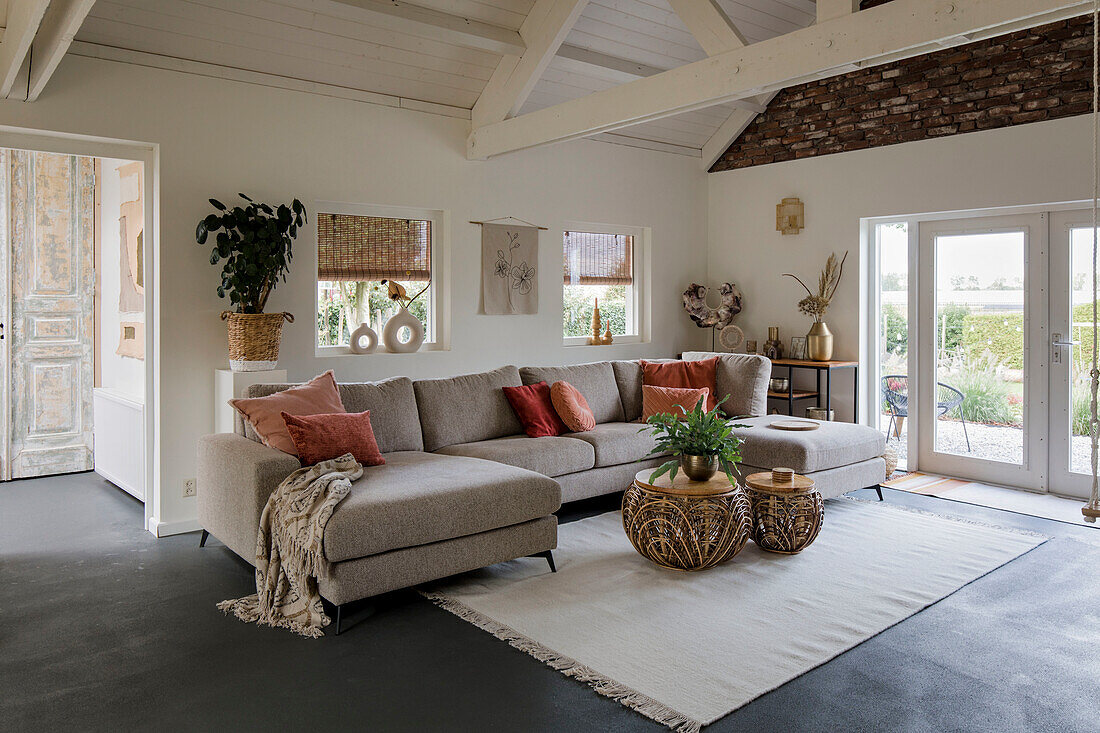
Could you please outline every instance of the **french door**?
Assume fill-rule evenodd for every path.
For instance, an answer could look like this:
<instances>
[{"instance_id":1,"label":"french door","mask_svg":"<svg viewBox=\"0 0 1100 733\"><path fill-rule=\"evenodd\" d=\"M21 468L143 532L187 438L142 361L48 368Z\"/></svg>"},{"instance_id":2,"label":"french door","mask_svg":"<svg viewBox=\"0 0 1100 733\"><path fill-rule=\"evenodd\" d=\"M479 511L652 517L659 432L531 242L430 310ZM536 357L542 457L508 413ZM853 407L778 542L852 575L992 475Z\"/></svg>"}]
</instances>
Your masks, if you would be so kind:
<instances>
[{"instance_id":1,"label":"french door","mask_svg":"<svg viewBox=\"0 0 1100 733\"><path fill-rule=\"evenodd\" d=\"M925 471L1012 486L1046 489L1047 483L1048 382L1044 343L1047 339L1047 214L927 221L919 223L917 402L918 466Z\"/></svg>"}]
</instances>

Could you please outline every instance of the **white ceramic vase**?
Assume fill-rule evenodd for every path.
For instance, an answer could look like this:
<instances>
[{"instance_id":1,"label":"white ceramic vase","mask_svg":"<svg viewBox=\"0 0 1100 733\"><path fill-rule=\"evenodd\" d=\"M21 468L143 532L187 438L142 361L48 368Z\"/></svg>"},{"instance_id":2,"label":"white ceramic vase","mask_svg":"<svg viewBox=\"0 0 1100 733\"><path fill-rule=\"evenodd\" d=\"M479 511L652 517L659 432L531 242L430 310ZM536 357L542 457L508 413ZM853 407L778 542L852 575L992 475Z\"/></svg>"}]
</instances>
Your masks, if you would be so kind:
<instances>
[{"instance_id":1,"label":"white ceramic vase","mask_svg":"<svg viewBox=\"0 0 1100 733\"><path fill-rule=\"evenodd\" d=\"M358 354L368 354L372 353L376 350L379 339L376 331L366 323L362 323L350 336L350 348L353 353Z\"/></svg>"},{"instance_id":2,"label":"white ceramic vase","mask_svg":"<svg viewBox=\"0 0 1100 733\"><path fill-rule=\"evenodd\" d=\"M383 330L382 340L388 350L397 353L409 353L417 351L421 346L425 337L423 324L402 305L396 313L388 319ZM406 327L410 330L411 336L408 341L401 342L398 337L401 329Z\"/></svg>"}]
</instances>

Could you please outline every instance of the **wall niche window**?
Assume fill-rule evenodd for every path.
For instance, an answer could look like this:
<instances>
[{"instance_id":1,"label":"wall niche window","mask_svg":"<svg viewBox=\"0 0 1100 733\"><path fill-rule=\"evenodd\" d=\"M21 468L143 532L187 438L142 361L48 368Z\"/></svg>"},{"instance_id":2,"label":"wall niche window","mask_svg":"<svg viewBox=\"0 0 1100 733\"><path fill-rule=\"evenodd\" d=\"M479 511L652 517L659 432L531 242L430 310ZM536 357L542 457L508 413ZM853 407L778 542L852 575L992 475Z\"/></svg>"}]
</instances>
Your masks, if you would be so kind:
<instances>
[{"instance_id":1,"label":"wall niche window","mask_svg":"<svg viewBox=\"0 0 1100 733\"><path fill-rule=\"evenodd\" d=\"M628 227L613 227L594 225L580 225L563 233L563 339L567 345L583 344L592 333L593 308L598 298L602 322L601 333L609 326L616 342L627 343L642 340L642 285L640 255L645 238L644 230Z\"/></svg>"},{"instance_id":2,"label":"wall niche window","mask_svg":"<svg viewBox=\"0 0 1100 733\"><path fill-rule=\"evenodd\" d=\"M316 216L318 249L316 345L319 350L350 346L350 333L363 323L368 323L380 335L388 319L398 311L398 305L389 299L385 280L399 282L411 296L424 291L409 309L425 326L425 346L439 348L439 267L442 212L364 206L354 207L329 205L326 209L320 207Z\"/></svg>"}]
</instances>

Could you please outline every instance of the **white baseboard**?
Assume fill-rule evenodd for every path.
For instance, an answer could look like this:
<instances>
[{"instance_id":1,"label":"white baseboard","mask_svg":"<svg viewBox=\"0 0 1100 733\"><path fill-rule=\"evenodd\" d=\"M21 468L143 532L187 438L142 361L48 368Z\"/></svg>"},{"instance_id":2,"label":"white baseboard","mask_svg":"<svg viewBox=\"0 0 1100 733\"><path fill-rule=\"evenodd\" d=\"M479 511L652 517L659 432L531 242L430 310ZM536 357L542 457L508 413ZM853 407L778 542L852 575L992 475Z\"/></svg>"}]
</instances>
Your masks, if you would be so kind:
<instances>
[{"instance_id":1,"label":"white baseboard","mask_svg":"<svg viewBox=\"0 0 1100 733\"><path fill-rule=\"evenodd\" d=\"M169 522L163 522L152 516L149 520L148 530L159 538L180 534L199 531L202 527L197 519L180 520Z\"/></svg>"}]
</instances>

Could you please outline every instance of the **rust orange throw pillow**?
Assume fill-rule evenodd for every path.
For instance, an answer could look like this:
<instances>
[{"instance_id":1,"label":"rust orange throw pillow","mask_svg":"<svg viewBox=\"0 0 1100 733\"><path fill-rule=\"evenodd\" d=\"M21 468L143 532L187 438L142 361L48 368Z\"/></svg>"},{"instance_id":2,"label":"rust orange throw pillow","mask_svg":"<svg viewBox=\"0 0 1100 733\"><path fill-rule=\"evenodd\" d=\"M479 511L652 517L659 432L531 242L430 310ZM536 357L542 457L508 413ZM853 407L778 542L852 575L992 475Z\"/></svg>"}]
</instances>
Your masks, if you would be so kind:
<instances>
[{"instance_id":1,"label":"rust orange throw pillow","mask_svg":"<svg viewBox=\"0 0 1100 733\"><path fill-rule=\"evenodd\" d=\"M370 410L359 413L348 413L344 412L298 416L283 412L281 416L303 466L308 466L349 453L363 466L376 466L386 464L379 450L370 420Z\"/></svg>"},{"instance_id":2,"label":"rust orange throw pillow","mask_svg":"<svg viewBox=\"0 0 1100 733\"><path fill-rule=\"evenodd\" d=\"M716 407L716 375L718 356L698 361L648 362L642 359L643 385L698 389L707 388L709 392L706 405L708 411Z\"/></svg>"},{"instance_id":3,"label":"rust orange throw pillow","mask_svg":"<svg viewBox=\"0 0 1100 733\"><path fill-rule=\"evenodd\" d=\"M579 390L569 383L564 381L557 381L550 388L550 396L553 407L570 432L584 432L593 430L597 426L594 414L583 395Z\"/></svg>"},{"instance_id":4,"label":"rust orange throw pillow","mask_svg":"<svg viewBox=\"0 0 1100 733\"><path fill-rule=\"evenodd\" d=\"M642 418L643 422L653 415L669 413L681 419L684 414L680 408L688 412L694 409L701 399L705 402L710 392L708 388L699 389L666 387L643 385L642 390Z\"/></svg>"},{"instance_id":5,"label":"rust orange throw pillow","mask_svg":"<svg viewBox=\"0 0 1100 733\"><path fill-rule=\"evenodd\" d=\"M550 389L546 382L542 381L535 384L516 387L501 387L511 406L524 428L526 434L531 437L557 436L567 431L566 426L555 411L551 402Z\"/></svg>"},{"instance_id":6,"label":"rust orange throw pillow","mask_svg":"<svg viewBox=\"0 0 1100 733\"><path fill-rule=\"evenodd\" d=\"M252 426L264 444L292 455L297 455L294 443L289 434L282 416L283 412L296 416L346 412L339 395L333 372L329 370L306 383L268 396L256 398L233 399L228 401Z\"/></svg>"}]
</instances>

